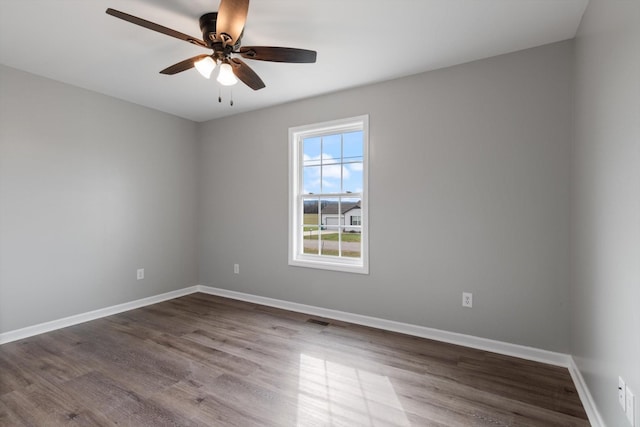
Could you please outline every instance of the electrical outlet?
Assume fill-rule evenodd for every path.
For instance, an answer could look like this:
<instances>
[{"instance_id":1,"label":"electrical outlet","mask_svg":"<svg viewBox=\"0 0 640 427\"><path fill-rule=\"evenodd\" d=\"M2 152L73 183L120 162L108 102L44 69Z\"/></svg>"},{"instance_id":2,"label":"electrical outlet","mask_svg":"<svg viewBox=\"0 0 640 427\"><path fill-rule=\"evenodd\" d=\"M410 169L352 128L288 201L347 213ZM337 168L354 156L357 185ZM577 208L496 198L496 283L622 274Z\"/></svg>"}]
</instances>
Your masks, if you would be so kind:
<instances>
[{"instance_id":1,"label":"electrical outlet","mask_svg":"<svg viewBox=\"0 0 640 427\"><path fill-rule=\"evenodd\" d=\"M463 291L462 298L462 306L465 307L472 308L472 302L473 304L472 297L472 293L464 292Z\"/></svg>"},{"instance_id":2,"label":"electrical outlet","mask_svg":"<svg viewBox=\"0 0 640 427\"><path fill-rule=\"evenodd\" d=\"M618 383L618 399L619 403L622 408L624 412L626 408L626 388L625 381L620 377L619 376Z\"/></svg>"},{"instance_id":3,"label":"electrical outlet","mask_svg":"<svg viewBox=\"0 0 640 427\"><path fill-rule=\"evenodd\" d=\"M636 426L634 422L635 420L635 397L632 391L626 386L626 415L632 427Z\"/></svg>"},{"instance_id":4,"label":"electrical outlet","mask_svg":"<svg viewBox=\"0 0 640 427\"><path fill-rule=\"evenodd\" d=\"M234 274L239 274L239 264L234 264Z\"/></svg>"},{"instance_id":5,"label":"electrical outlet","mask_svg":"<svg viewBox=\"0 0 640 427\"><path fill-rule=\"evenodd\" d=\"M141 269L137 269L137 280L141 280L144 279L144 268L139 268Z\"/></svg>"}]
</instances>

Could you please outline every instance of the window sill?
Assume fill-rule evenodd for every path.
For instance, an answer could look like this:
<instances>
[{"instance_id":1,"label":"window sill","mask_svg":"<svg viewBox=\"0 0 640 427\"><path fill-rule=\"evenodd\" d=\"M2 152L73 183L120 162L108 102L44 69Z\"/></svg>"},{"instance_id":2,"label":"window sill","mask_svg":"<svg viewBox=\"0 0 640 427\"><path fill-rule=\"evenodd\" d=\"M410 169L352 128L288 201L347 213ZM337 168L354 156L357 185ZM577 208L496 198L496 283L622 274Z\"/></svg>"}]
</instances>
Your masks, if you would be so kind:
<instances>
[{"instance_id":1,"label":"window sill","mask_svg":"<svg viewBox=\"0 0 640 427\"><path fill-rule=\"evenodd\" d=\"M337 262L332 262L324 257L305 256L289 260L289 265L292 266L310 268L343 272L361 274L369 274L368 266L363 264L361 260L350 262L347 260L341 259Z\"/></svg>"}]
</instances>

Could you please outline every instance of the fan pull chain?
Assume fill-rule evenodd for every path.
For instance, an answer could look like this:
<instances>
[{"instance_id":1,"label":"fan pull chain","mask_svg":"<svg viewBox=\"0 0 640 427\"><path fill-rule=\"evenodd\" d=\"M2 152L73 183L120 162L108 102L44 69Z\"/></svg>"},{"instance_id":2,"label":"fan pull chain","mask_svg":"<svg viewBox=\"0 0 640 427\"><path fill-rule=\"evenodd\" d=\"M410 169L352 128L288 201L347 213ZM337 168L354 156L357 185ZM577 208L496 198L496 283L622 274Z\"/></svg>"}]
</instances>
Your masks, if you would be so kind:
<instances>
[{"instance_id":1,"label":"fan pull chain","mask_svg":"<svg viewBox=\"0 0 640 427\"><path fill-rule=\"evenodd\" d=\"M234 104L233 97L233 91L234 90L230 89L230 105L232 108ZM222 104L221 88L219 85L218 90L218 102Z\"/></svg>"}]
</instances>

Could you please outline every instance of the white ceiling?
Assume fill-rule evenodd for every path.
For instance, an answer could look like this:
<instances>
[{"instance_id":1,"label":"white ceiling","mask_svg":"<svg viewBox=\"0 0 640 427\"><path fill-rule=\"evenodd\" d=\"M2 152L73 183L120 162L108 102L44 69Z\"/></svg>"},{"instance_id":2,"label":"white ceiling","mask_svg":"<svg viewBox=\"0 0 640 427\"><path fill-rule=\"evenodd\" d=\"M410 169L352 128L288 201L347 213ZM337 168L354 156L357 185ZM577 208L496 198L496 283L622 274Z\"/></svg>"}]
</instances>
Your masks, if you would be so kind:
<instances>
[{"instance_id":1,"label":"white ceiling","mask_svg":"<svg viewBox=\"0 0 640 427\"><path fill-rule=\"evenodd\" d=\"M201 14L218 10L219 0L0 0L0 63L32 73L115 97L196 121L203 121L348 88L396 78L567 39L574 37L588 0L253 0L250 5L242 44L292 47L316 50L319 57L316 64L292 64L246 61L263 79L267 87L255 92L240 83L233 87L234 107L229 106L229 89L223 89L224 103L218 104L218 84L214 79L206 80L193 69L174 76L160 75L159 71L186 58L210 51L107 15L105 9L111 7L202 39L197 20Z\"/></svg>"}]
</instances>

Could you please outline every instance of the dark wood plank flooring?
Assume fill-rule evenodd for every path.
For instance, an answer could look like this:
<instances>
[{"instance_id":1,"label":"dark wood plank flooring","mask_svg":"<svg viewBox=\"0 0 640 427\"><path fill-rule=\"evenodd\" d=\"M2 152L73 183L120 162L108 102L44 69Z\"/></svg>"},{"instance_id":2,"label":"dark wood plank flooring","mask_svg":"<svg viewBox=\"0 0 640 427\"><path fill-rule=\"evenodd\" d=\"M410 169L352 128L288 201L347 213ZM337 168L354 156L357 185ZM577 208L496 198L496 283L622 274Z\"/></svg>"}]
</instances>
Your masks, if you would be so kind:
<instances>
[{"instance_id":1,"label":"dark wood plank flooring","mask_svg":"<svg viewBox=\"0 0 640 427\"><path fill-rule=\"evenodd\" d=\"M419 338L203 294L194 294L0 346L0 426L98 425L169 426L585 426L589 424L567 369Z\"/></svg>"}]
</instances>

